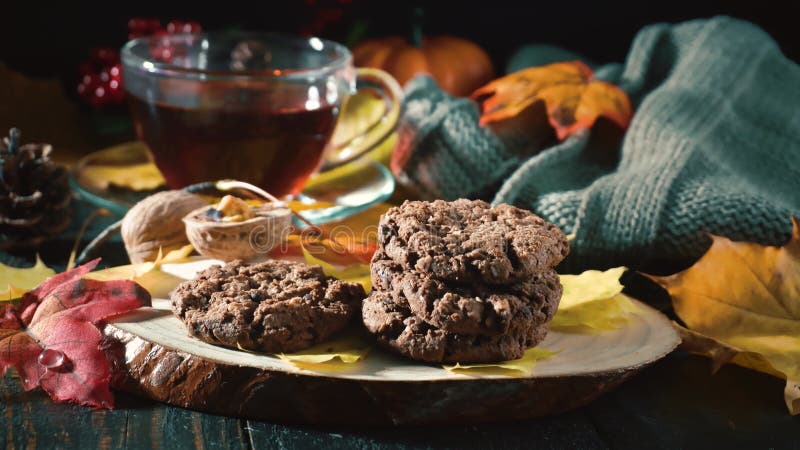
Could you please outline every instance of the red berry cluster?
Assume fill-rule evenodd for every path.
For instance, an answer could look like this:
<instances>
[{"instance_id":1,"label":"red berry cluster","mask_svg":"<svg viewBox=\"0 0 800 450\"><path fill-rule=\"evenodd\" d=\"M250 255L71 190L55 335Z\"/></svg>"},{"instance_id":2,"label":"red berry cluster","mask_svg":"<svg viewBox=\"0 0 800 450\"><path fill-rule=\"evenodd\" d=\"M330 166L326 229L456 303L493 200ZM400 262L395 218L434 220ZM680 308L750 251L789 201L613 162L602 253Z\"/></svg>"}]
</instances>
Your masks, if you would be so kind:
<instances>
[{"instance_id":1,"label":"red berry cluster","mask_svg":"<svg viewBox=\"0 0 800 450\"><path fill-rule=\"evenodd\" d=\"M162 30L160 19L154 18L131 18L128 22L128 39L130 40L142 37L150 36Z\"/></svg>"},{"instance_id":2,"label":"red berry cluster","mask_svg":"<svg viewBox=\"0 0 800 450\"><path fill-rule=\"evenodd\" d=\"M190 34L199 33L203 30L199 23L192 21L182 21L174 20L170 22L162 29L160 21L156 19L135 18L130 20L128 24L129 32L129 39L133 39L138 37L151 36L157 37L175 34ZM156 40L152 45L150 50L153 57L158 61L169 62L176 56L176 50L165 40Z\"/></svg>"},{"instance_id":3,"label":"red berry cluster","mask_svg":"<svg viewBox=\"0 0 800 450\"><path fill-rule=\"evenodd\" d=\"M89 59L79 65L79 73L80 79L77 88L77 92L80 98L95 109L110 105L119 104L125 100L125 94L122 87L121 68L118 51L112 48L104 47L90 49Z\"/></svg>"},{"instance_id":4,"label":"red berry cluster","mask_svg":"<svg viewBox=\"0 0 800 450\"><path fill-rule=\"evenodd\" d=\"M310 20L302 26L299 32L305 36L311 36L320 34L330 26L341 21L345 13L344 8L351 4L353 0L305 0L306 7L311 10L309 15Z\"/></svg>"},{"instance_id":5,"label":"red berry cluster","mask_svg":"<svg viewBox=\"0 0 800 450\"><path fill-rule=\"evenodd\" d=\"M116 49L104 47L90 49L89 59L79 65L79 81L76 92L83 101L96 109L120 104L126 99L122 84L121 69L119 53ZM196 22L172 21L167 24L166 28L162 28L160 20L153 18L131 18L128 23L128 39L151 36L165 36L171 34L198 33L202 31L201 26ZM157 60L167 62L171 61L175 55L175 49L165 41L156 40L150 50L153 57Z\"/></svg>"}]
</instances>

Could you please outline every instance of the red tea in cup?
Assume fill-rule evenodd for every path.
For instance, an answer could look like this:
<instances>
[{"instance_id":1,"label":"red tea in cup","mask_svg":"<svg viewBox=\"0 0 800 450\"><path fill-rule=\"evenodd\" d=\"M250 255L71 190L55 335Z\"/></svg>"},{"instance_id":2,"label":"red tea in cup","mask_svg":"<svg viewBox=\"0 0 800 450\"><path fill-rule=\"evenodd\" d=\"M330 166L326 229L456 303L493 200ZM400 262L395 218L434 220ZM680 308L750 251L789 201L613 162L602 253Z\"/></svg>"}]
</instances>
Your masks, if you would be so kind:
<instances>
[{"instance_id":1,"label":"red tea in cup","mask_svg":"<svg viewBox=\"0 0 800 450\"><path fill-rule=\"evenodd\" d=\"M317 169L335 125L338 105L329 105L313 110L270 110L266 105L262 110L244 111L232 111L221 109L188 108L156 103L148 103L132 95L131 105L137 134L149 147L156 163L170 187L177 188L203 181L233 178L254 184L277 196L299 193L306 181Z\"/></svg>"}]
</instances>

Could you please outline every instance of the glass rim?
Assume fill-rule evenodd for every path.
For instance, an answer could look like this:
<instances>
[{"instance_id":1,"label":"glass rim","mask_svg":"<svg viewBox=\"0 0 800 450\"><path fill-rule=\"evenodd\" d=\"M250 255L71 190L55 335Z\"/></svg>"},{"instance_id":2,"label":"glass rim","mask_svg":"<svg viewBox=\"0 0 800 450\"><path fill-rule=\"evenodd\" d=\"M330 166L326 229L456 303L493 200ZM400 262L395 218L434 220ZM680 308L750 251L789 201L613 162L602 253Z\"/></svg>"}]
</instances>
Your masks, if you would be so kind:
<instances>
[{"instance_id":1,"label":"glass rim","mask_svg":"<svg viewBox=\"0 0 800 450\"><path fill-rule=\"evenodd\" d=\"M299 78L318 78L345 68L352 64L352 54L347 47L337 42L316 37L307 37L277 32L233 31L213 31L193 34L176 34L141 37L129 41L122 47L120 55L123 68L128 67L144 72L165 76L206 80L269 80ZM309 44L309 50L318 52L325 48L332 48L336 54L335 58L324 66L309 68L292 68L263 70L212 70L179 66L169 62L163 62L136 54L135 49L144 46L149 49L152 44L167 42L185 42L189 39L201 40L220 36L259 40L280 39L300 43L305 42ZM322 48L314 49L312 44L316 39L316 46L321 44Z\"/></svg>"}]
</instances>

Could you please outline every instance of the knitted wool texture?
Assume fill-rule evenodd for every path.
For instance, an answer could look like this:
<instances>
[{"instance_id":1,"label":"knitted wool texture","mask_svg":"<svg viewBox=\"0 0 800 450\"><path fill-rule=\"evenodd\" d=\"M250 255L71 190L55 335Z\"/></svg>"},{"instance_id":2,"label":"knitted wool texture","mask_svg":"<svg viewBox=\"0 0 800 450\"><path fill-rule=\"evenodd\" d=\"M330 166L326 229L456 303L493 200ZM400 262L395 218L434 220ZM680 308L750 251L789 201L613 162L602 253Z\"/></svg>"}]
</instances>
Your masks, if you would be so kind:
<instances>
[{"instance_id":1,"label":"knitted wool texture","mask_svg":"<svg viewBox=\"0 0 800 450\"><path fill-rule=\"evenodd\" d=\"M772 245L782 245L791 234L790 215L800 216L800 67L785 57L767 34L753 24L725 17L673 25L659 24L644 28L636 37L624 65L611 65L597 69L597 77L615 83L628 93L637 109L621 145L619 163L611 167L593 163L590 132L584 131L527 159L506 148L492 132L477 125L479 112L471 100L450 98L427 77L419 77L408 83L400 142L414 150L403 174L428 196L449 199L466 196L494 198L494 203L512 203L532 210L575 236L567 270L624 265L635 268L656 270L690 264L709 247L708 233Z\"/></svg>"}]
</instances>

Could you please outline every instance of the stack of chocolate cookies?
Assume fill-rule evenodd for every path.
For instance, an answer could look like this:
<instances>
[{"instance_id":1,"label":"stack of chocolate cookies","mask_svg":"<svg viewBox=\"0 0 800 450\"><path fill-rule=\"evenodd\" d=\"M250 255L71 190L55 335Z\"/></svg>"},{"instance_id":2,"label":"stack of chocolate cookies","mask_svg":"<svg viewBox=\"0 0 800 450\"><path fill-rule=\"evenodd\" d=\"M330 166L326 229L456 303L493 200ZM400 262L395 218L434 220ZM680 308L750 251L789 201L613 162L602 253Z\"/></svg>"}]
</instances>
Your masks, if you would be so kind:
<instances>
[{"instance_id":1,"label":"stack of chocolate cookies","mask_svg":"<svg viewBox=\"0 0 800 450\"><path fill-rule=\"evenodd\" d=\"M492 207L485 202L461 199L453 202L437 201L431 202L407 201L402 206L391 209L381 218L378 237L379 245L371 264L373 291L364 302L362 311L363 321L368 330L376 335L381 344L412 359L434 363L468 363L495 362L520 358L526 349L535 346L545 338L562 293L562 288L554 268L567 254L569 249L565 236L556 226L545 221L531 212L507 205Z\"/></svg>"}]
</instances>

